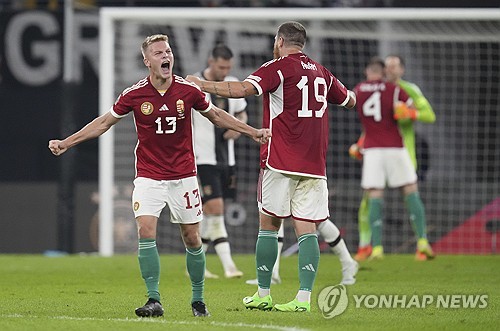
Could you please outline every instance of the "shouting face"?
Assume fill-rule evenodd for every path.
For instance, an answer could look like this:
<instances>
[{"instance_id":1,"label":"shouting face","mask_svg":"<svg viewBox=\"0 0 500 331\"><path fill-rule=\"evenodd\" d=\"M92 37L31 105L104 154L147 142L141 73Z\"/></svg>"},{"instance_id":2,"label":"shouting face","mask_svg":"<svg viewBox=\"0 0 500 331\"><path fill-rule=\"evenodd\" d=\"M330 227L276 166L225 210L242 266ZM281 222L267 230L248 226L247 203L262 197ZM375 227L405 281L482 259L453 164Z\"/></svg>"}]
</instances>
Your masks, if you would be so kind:
<instances>
[{"instance_id":1,"label":"shouting face","mask_svg":"<svg viewBox=\"0 0 500 331\"><path fill-rule=\"evenodd\" d=\"M174 56L171 48L168 42L164 41L159 41L151 44L147 49L144 55L144 63L149 69L152 76L158 79L165 80L170 80L172 77L172 70L174 63Z\"/></svg>"}]
</instances>

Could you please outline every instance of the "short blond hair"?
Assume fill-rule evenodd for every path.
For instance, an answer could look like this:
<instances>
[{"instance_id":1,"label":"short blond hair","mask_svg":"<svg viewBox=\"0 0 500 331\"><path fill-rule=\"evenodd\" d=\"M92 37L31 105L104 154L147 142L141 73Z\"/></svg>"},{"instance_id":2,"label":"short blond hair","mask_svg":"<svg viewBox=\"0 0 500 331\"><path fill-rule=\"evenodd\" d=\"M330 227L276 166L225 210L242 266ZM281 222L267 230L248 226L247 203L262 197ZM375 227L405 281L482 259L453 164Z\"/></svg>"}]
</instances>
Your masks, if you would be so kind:
<instances>
[{"instance_id":1,"label":"short blond hair","mask_svg":"<svg viewBox=\"0 0 500 331\"><path fill-rule=\"evenodd\" d=\"M141 46L141 50L143 57L145 57L145 53L149 46L154 43L156 42L163 41L168 43L169 42L168 37L167 35L161 34L156 34L154 35L153 35L146 37Z\"/></svg>"}]
</instances>

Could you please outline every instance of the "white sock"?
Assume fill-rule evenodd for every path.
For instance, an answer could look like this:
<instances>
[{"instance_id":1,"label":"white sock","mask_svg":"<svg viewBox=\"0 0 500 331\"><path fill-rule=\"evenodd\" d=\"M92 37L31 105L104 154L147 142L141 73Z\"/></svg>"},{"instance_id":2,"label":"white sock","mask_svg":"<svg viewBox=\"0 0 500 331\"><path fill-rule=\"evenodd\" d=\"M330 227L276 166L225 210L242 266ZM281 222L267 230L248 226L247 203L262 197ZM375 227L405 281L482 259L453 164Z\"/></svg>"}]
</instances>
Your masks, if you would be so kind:
<instances>
[{"instance_id":1,"label":"white sock","mask_svg":"<svg viewBox=\"0 0 500 331\"><path fill-rule=\"evenodd\" d=\"M311 293L310 291L300 290L299 290L296 297L297 301L302 302L310 302Z\"/></svg>"},{"instance_id":2,"label":"white sock","mask_svg":"<svg viewBox=\"0 0 500 331\"><path fill-rule=\"evenodd\" d=\"M225 272L230 271L234 271L236 268L235 264L231 256L230 244L227 241L225 242L218 243L214 245L214 248L223 266L223 268Z\"/></svg>"},{"instance_id":3,"label":"white sock","mask_svg":"<svg viewBox=\"0 0 500 331\"><path fill-rule=\"evenodd\" d=\"M258 291L259 297L266 297L264 296L270 295L270 289L263 289L259 287L258 286Z\"/></svg>"},{"instance_id":4,"label":"white sock","mask_svg":"<svg viewBox=\"0 0 500 331\"><path fill-rule=\"evenodd\" d=\"M223 215L205 215L206 228L202 228L204 234L208 235L208 237L204 237L210 239L214 246L214 248L223 266L225 272L237 270L235 264L231 256L230 244L227 240L227 232L225 227Z\"/></svg>"},{"instance_id":5,"label":"white sock","mask_svg":"<svg viewBox=\"0 0 500 331\"><path fill-rule=\"evenodd\" d=\"M280 258L283 246L283 241L278 241L278 251L276 260L272 273L272 277L277 278L279 278L280 260ZM279 237L279 234L278 235Z\"/></svg>"},{"instance_id":6,"label":"white sock","mask_svg":"<svg viewBox=\"0 0 500 331\"><path fill-rule=\"evenodd\" d=\"M207 218L205 218L200 222L200 226L199 232L200 230L200 236L202 239L209 240L210 236L210 229ZM204 252L207 252L208 248L209 248L210 242L206 243L202 243L202 245Z\"/></svg>"},{"instance_id":7,"label":"white sock","mask_svg":"<svg viewBox=\"0 0 500 331\"><path fill-rule=\"evenodd\" d=\"M340 231L339 230L331 220L327 219L328 220L321 222L317 227L317 231L318 229L319 233L327 243L333 242L338 239L340 235Z\"/></svg>"},{"instance_id":8,"label":"white sock","mask_svg":"<svg viewBox=\"0 0 500 331\"><path fill-rule=\"evenodd\" d=\"M352 263L353 259L350 254L343 239L341 239L338 244L331 248L332 251L338 256L340 261L343 266L347 263Z\"/></svg>"},{"instance_id":9,"label":"white sock","mask_svg":"<svg viewBox=\"0 0 500 331\"><path fill-rule=\"evenodd\" d=\"M353 259L352 258L345 244L344 240L340 238L340 231L331 220L327 220L319 224L317 228L321 235L327 243L331 243L339 240L337 244L330 249L338 256L341 263L344 266L345 263L351 263Z\"/></svg>"}]
</instances>

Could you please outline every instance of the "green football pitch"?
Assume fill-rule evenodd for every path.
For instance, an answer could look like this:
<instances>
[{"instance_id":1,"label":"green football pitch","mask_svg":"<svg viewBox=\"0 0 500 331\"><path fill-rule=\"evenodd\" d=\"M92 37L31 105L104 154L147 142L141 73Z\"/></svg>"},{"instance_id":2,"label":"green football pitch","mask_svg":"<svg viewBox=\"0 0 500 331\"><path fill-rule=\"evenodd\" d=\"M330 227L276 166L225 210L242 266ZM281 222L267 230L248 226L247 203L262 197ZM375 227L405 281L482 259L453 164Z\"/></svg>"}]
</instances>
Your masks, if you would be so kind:
<instances>
[{"instance_id":1,"label":"green football pitch","mask_svg":"<svg viewBox=\"0 0 500 331\"><path fill-rule=\"evenodd\" d=\"M241 298L255 293L256 287L245 284L245 280L255 276L253 255L237 255L233 258L245 275L242 279L208 279L205 283L205 300L212 316L208 318L193 318L190 308L190 284L185 272L185 257L181 255L161 255L162 273L160 286L165 312L164 318L141 319L134 316L134 308L143 305L146 300L145 288L140 276L136 255L127 255L105 258L94 256L81 256L47 257L36 255L0 255L0 330L219 330L440 330L500 330L500 256L439 256L431 262L415 262L412 255L387 255L384 260L362 263L355 285L347 287L348 306L342 314L326 319L317 303L318 294L323 288L339 284L341 276L339 260L333 254L322 254L312 298L311 313L283 313L245 310ZM272 295L274 303L283 303L292 300L298 288L297 256L283 258L281 270L282 284L272 286ZM381 296L407 298L406 303L379 307L377 303ZM216 255L208 254L207 263L212 272L222 274L220 263ZM431 298L432 304L409 304L410 298L421 297ZM482 299L475 308L462 302L465 297ZM451 298L447 305L437 304L439 298Z\"/></svg>"}]
</instances>

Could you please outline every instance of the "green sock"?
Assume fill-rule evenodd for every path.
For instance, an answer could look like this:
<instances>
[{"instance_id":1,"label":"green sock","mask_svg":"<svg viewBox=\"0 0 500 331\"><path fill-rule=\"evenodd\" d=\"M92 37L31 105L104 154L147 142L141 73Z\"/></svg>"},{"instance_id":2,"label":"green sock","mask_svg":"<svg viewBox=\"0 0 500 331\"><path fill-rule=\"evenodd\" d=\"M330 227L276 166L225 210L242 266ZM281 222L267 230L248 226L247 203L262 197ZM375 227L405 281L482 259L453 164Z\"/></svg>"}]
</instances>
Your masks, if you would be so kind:
<instances>
[{"instance_id":1,"label":"green sock","mask_svg":"<svg viewBox=\"0 0 500 331\"><path fill-rule=\"evenodd\" d=\"M300 289L311 292L312 290L319 264L320 253L319 248L318 240L316 234L308 233L310 234L301 235L298 239L299 248L298 259Z\"/></svg>"},{"instance_id":2,"label":"green sock","mask_svg":"<svg viewBox=\"0 0 500 331\"><path fill-rule=\"evenodd\" d=\"M192 288L192 298L191 302L200 301L204 301L203 294L204 296L204 275L206 263L205 254L202 246L197 248L186 248L186 263L188 272L191 280Z\"/></svg>"},{"instance_id":3,"label":"green sock","mask_svg":"<svg viewBox=\"0 0 500 331\"><path fill-rule=\"evenodd\" d=\"M263 230L259 230L258 237L256 244L256 260L257 272L258 286L263 289L269 289L271 284L272 271L277 258L278 250L278 231Z\"/></svg>"},{"instance_id":4,"label":"green sock","mask_svg":"<svg viewBox=\"0 0 500 331\"><path fill-rule=\"evenodd\" d=\"M371 229L372 235L372 246L380 246L382 243L382 199L378 198L369 198L368 202L369 214L369 221Z\"/></svg>"},{"instance_id":5,"label":"green sock","mask_svg":"<svg viewBox=\"0 0 500 331\"><path fill-rule=\"evenodd\" d=\"M422 238L426 238L426 224L425 211L424 206L418 192L413 192L405 197L405 201L410 215L410 219L412 223L416 233L419 239Z\"/></svg>"},{"instance_id":6,"label":"green sock","mask_svg":"<svg viewBox=\"0 0 500 331\"><path fill-rule=\"evenodd\" d=\"M154 299L160 301L159 285L160 271L160 261L155 239L139 239L138 256L139 264L142 277L145 282L149 298Z\"/></svg>"},{"instance_id":7,"label":"green sock","mask_svg":"<svg viewBox=\"0 0 500 331\"><path fill-rule=\"evenodd\" d=\"M369 217L368 198L368 194L365 192L363 195L358 212L358 218L359 240L359 247L363 247L369 245L371 241L371 231Z\"/></svg>"}]
</instances>

